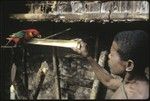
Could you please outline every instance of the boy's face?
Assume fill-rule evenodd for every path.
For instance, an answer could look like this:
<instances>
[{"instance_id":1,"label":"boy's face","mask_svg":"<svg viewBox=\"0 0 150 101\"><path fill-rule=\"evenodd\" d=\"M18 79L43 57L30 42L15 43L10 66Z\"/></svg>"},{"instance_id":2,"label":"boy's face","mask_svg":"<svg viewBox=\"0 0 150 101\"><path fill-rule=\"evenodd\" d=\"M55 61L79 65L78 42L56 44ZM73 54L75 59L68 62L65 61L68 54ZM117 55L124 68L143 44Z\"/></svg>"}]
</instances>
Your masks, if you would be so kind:
<instances>
[{"instance_id":1,"label":"boy's face","mask_svg":"<svg viewBox=\"0 0 150 101\"><path fill-rule=\"evenodd\" d=\"M108 64L110 68L111 73L113 74L120 75L124 73L126 68L126 61L121 60L119 53L117 52L118 48L118 46L116 42L114 41L113 41L110 51L108 58L109 58L108 63Z\"/></svg>"}]
</instances>

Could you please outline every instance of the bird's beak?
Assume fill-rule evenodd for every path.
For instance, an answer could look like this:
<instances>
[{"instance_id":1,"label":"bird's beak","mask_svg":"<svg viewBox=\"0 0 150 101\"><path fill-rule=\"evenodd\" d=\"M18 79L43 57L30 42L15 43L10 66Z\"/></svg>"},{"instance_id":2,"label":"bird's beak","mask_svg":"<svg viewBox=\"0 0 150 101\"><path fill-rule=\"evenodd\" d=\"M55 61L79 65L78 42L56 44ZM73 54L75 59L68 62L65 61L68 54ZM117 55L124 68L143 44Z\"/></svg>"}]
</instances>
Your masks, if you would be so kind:
<instances>
[{"instance_id":1,"label":"bird's beak","mask_svg":"<svg viewBox=\"0 0 150 101\"><path fill-rule=\"evenodd\" d=\"M40 38L43 36L39 35L36 37Z\"/></svg>"}]
</instances>

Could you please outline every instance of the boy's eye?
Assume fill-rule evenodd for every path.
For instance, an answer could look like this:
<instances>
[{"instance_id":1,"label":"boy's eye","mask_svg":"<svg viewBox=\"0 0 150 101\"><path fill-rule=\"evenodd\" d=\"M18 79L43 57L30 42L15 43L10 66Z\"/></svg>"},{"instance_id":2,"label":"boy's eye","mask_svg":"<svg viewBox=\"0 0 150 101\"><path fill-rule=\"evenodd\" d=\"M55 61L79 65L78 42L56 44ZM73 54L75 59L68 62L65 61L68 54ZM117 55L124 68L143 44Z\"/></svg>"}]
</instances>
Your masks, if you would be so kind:
<instances>
[{"instance_id":1,"label":"boy's eye","mask_svg":"<svg viewBox=\"0 0 150 101\"><path fill-rule=\"evenodd\" d=\"M112 57L115 53L115 51L112 51L110 53Z\"/></svg>"},{"instance_id":2,"label":"boy's eye","mask_svg":"<svg viewBox=\"0 0 150 101\"><path fill-rule=\"evenodd\" d=\"M111 55L112 56L113 56L112 52Z\"/></svg>"}]
</instances>

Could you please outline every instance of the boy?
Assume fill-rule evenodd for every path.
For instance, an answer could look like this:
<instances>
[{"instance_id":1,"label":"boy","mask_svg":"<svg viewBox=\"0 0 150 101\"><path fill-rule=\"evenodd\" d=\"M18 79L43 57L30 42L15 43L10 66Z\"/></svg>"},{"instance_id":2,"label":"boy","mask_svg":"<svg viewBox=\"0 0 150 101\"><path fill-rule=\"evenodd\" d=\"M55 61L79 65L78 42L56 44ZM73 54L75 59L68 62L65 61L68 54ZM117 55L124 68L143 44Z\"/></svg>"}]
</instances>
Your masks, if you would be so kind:
<instances>
[{"instance_id":1,"label":"boy","mask_svg":"<svg viewBox=\"0 0 150 101\"><path fill-rule=\"evenodd\" d=\"M94 72L99 80L103 84L109 89L110 89L114 92L112 96L111 95L111 99L148 99L149 97L149 82L147 79L145 75L145 67L147 66L148 54L148 35L144 31L138 30L134 30L132 31L124 31L117 34L114 39L112 43L112 44L108 58L109 58L108 63L110 70L112 74L118 75L124 79L122 80L120 80L115 78L98 65L91 56L89 56L86 45L87 44L82 41L80 49L72 49L83 56L87 58L87 59L90 63L92 67Z\"/></svg>"}]
</instances>

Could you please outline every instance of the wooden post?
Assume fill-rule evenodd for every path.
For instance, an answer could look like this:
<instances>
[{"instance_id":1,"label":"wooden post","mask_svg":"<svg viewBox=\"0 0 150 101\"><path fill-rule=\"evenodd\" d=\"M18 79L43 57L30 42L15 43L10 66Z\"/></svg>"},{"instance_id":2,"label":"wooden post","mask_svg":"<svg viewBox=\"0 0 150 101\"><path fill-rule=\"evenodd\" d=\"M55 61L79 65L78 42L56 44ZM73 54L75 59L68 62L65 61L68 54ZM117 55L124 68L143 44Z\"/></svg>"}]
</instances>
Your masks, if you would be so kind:
<instances>
[{"instance_id":1,"label":"wooden post","mask_svg":"<svg viewBox=\"0 0 150 101\"><path fill-rule=\"evenodd\" d=\"M61 99L61 92L60 83L59 72L57 60L56 50L55 47L52 47L52 55L53 65L55 77L55 89L56 99Z\"/></svg>"},{"instance_id":2,"label":"wooden post","mask_svg":"<svg viewBox=\"0 0 150 101\"><path fill-rule=\"evenodd\" d=\"M30 97L32 97L29 99L33 99L36 100L38 96L40 91L45 78L47 72L49 68L47 62L45 61L41 63L41 66L37 73L35 80L34 84L35 82L34 87L34 89Z\"/></svg>"},{"instance_id":3,"label":"wooden post","mask_svg":"<svg viewBox=\"0 0 150 101\"><path fill-rule=\"evenodd\" d=\"M11 80L10 93L10 99L13 100L15 99L15 96L16 94L14 86L15 85L14 81L15 83L16 72L16 68L17 70L15 63L13 63L11 70Z\"/></svg>"},{"instance_id":4,"label":"wooden post","mask_svg":"<svg viewBox=\"0 0 150 101\"><path fill-rule=\"evenodd\" d=\"M96 78L95 78L92 89L90 96L90 99L96 99L98 94L99 87L100 83L98 79ZM98 60L98 64L103 68L104 68L106 59L107 58L106 55L108 54L107 51L102 51ZM107 74L107 71L106 72Z\"/></svg>"},{"instance_id":5,"label":"wooden post","mask_svg":"<svg viewBox=\"0 0 150 101\"><path fill-rule=\"evenodd\" d=\"M92 88L90 95L90 99L96 99L99 88L99 81L96 77L95 75L95 77ZM96 36L95 49L95 54L94 58L96 62L97 60L98 51L98 47L99 43L98 45L99 38L97 34Z\"/></svg>"},{"instance_id":6,"label":"wooden post","mask_svg":"<svg viewBox=\"0 0 150 101\"><path fill-rule=\"evenodd\" d=\"M98 49L99 45L98 42L99 44L99 37L100 36L96 35L96 39L95 46L95 52L94 56L95 54L94 58L96 62L97 60L98 51L99 47Z\"/></svg>"},{"instance_id":7,"label":"wooden post","mask_svg":"<svg viewBox=\"0 0 150 101\"><path fill-rule=\"evenodd\" d=\"M26 46L27 45L23 44L23 53L22 60L24 72L23 73L23 77L24 75L23 80L23 84L25 88L23 89L26 91L24 91L27 99L29 99L28 90L28 78L27 67L27 63L26 65L27 61L27 59L26 52L27 54Z\"/></svg>"},{"instance_id":8,"label":"wooden post","mask_svg":"<svg viewBox=\"0 0 150 101\"><path fill-rule=\"evenodd\" d=\"M26 65L27 60L26 60L27 57L26 57L26 53L27 51L26 51L26 46L25 45L23 46L23 57L22 57L23 69L24 69L24 79L23 79L23 82L25 86L25 89L26 89L27 93L28 93L28 74L27 74L27 65ZM27 95L28 95L28 94ZM29 97L29 96L28 97Z\"/></svg>"}]
</instances>

